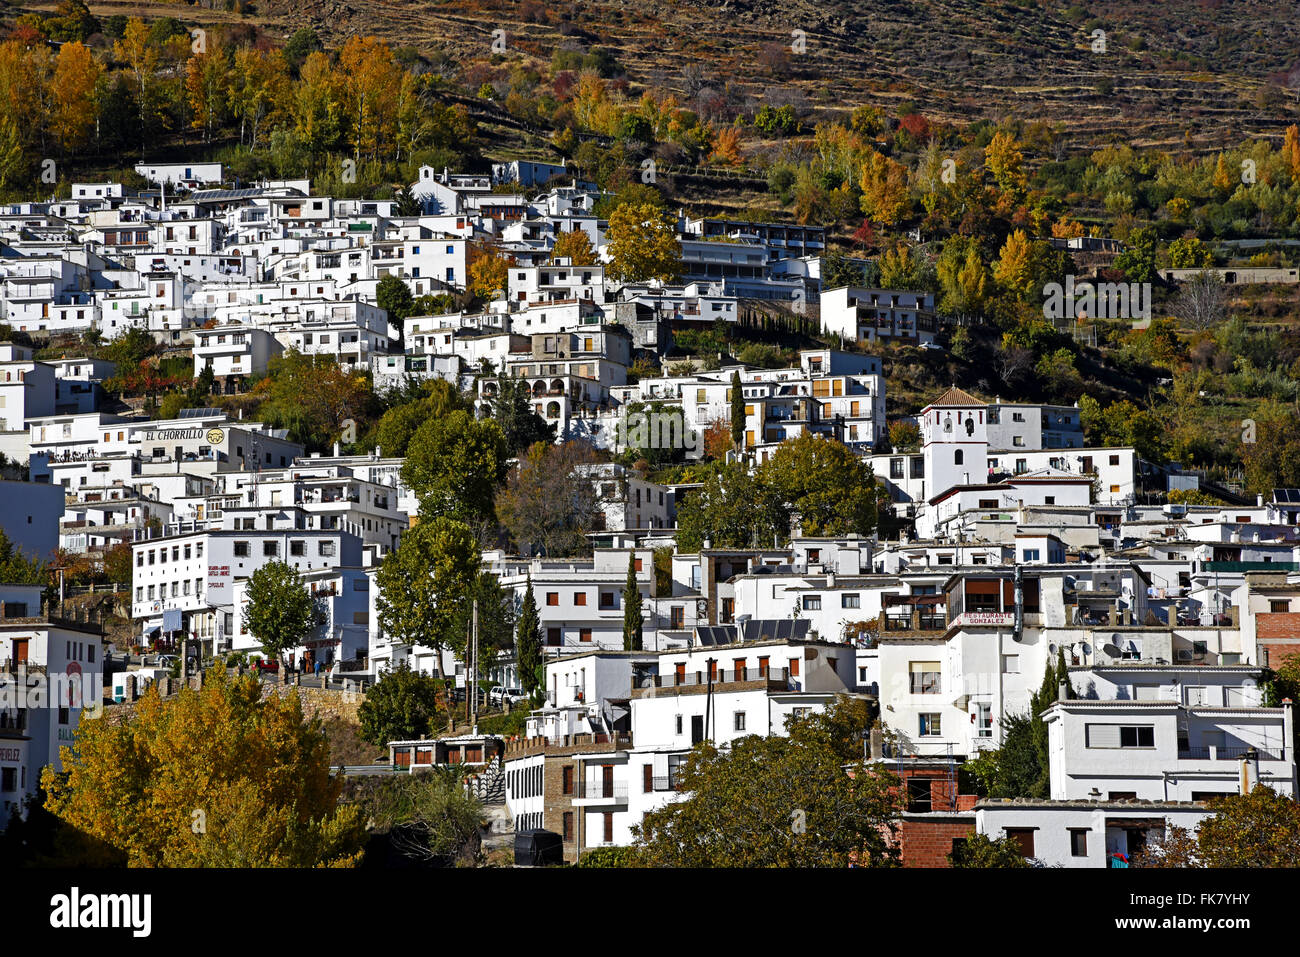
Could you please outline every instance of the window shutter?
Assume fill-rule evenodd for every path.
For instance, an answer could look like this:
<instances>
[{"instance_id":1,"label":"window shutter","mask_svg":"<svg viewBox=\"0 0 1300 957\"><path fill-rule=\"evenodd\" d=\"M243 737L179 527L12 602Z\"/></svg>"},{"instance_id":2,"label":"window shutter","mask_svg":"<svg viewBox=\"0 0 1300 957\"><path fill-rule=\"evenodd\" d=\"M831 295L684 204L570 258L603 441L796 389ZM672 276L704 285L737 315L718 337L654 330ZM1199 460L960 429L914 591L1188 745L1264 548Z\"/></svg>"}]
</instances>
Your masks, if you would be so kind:
<instances>
[{"instance_id":1,"label":"window shutter","mask_svg":"<svg viewBox=\"0 0 1300 957\"><path fill-rule=\"evenodd\" d=\"M1090 748L1120 748L1120 726L1105 724L1087 724L1086 729L1086 746Z\"/></svg>"}]
</instances>

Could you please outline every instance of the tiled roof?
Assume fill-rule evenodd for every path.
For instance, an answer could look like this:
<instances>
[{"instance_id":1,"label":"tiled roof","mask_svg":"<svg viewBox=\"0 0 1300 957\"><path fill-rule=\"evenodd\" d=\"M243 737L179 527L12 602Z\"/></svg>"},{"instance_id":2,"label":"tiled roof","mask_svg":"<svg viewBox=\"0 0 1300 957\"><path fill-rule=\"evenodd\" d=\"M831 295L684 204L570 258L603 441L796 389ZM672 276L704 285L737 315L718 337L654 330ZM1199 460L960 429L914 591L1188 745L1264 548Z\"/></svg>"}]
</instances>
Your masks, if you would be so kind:
<instances>
[{"instance_id":1,"label":"tiled roof","mask_svg":"<svg viewBox=\"0 0 1300 957\"><path fill-rule=\"evenodd\" d=\"M961 389L954 386L929 405L934 406L977 406L982 407L987 404Z\"/></svg>"}]
</instances>

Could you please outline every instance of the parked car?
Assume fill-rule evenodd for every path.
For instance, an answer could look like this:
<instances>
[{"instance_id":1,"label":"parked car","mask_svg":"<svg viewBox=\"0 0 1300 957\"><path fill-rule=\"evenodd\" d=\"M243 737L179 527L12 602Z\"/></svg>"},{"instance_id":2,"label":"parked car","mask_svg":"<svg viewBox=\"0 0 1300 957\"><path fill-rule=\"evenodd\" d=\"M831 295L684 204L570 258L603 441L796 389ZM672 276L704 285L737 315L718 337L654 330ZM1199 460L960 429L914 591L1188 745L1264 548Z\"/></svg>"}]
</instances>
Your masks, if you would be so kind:
<instances>
[{"instance_id":1,"label":"parked car","mask_svg":"<svg viewBox=\"0 0 1300 957\"><path fill-rule=\"evenodd\" d=\"M508 688L498 685L491 688L489 692L489 702L495 705L500 705L506 700L512 705L520 703L527 700L527 696L521 688Z\"/></svg>"},{"instance_id":2,"label":"parked car","mask_svg":"<svg viewBox=\"0 0 1300 957\"><path fill-rule=\"evenodd\" d=\"M259 659L254 662L254 667L260 672L264 672L277 673L279 669L279 663L277 659Z\"/></svg>"},{"instance_id":3,"label":"parked car","mask_svg":"<svg viewBox=\"0 0 1300 957\"><path fill-rule=\"evenodd\" d=\"M457 688L452 691L452 699L453 703L464 703L467 699L466 688ZM478 703L481 705L486 705L488 701L488 694L480 688L478 691Z\"/></svg>"}]
</instances>

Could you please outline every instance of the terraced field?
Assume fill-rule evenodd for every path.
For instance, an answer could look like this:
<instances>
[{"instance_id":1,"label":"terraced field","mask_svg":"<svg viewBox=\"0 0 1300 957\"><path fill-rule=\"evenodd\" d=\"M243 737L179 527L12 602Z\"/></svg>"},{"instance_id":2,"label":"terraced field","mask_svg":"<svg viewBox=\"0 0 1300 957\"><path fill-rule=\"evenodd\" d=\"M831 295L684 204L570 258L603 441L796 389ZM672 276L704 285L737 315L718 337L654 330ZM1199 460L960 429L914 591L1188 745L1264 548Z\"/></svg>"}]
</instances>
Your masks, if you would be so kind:
<instances>
[{"instance_id":1,"label":"terraced field","mask_svg":"<svg viewBox=\"0 0 1300 957\"><path fill-rule=\"evenodd\" d=\"M1107 0L1072 7L1060 2L956 0L580 0L562 4L522 0L257 0L252 19L283 35L309 25L330 42L355 34L375 34L422 52L445 51L459 68L492 58L493 30L505 30L506 56L547 61L560 45L611 48L628 71L633 91L645 84L689 93L682 69L699 67L704 85L729 88L730 96L762 99L776 89L830 115L867 102L891 108L910 100L931 116L956 120L1013 115L1046 121L1066 134L1074 147L1085 148L1117 140L1178 150L1208 150L1245 136L1275 136L1298 116L1297 97L1287 78L1300 61L1300 3L1259 0L1167 0L1159 3ZM94 14L178 15L207 22L240 20L238 15L200 5L109 0L89 3ZM1093 52L1094 30L1106 31L1106 52ZM53 9L53 0L8 9ZM803 52L793 52L794 31L802 31Z\"/></svg>"}]
</instances>

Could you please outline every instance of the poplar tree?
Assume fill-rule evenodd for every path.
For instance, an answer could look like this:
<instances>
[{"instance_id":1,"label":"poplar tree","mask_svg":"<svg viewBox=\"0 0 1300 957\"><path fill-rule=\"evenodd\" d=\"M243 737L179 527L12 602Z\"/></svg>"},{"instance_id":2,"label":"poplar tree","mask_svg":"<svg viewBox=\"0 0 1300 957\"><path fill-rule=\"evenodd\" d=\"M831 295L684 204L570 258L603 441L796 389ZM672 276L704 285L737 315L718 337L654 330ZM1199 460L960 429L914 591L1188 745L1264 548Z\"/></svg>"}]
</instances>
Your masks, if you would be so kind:
<instances>
[{"instance_id":1,"label":"poplar tree","mask_svg":"<svg viewBox=\"0 0 1300 957\"><path fill-rule=\"evenodd\" d=\"M530 574L517 623L515 645L518 670L522 689L536 701L539 690L544 690L540 623Z\"/></svg>"}]
</instances>

